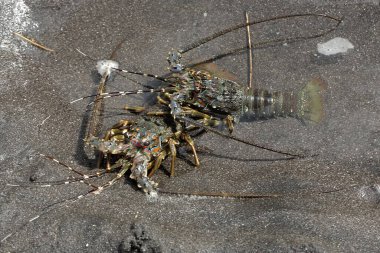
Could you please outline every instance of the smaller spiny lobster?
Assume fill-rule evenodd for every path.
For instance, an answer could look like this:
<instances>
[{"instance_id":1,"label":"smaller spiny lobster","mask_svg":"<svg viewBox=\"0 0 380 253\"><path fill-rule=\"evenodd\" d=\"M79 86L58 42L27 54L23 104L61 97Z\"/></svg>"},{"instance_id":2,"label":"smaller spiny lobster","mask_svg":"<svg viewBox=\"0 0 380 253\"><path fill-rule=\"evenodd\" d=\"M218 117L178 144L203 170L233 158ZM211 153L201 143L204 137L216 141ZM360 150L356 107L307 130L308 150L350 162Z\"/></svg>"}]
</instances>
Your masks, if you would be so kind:
<instances>
[{"instance_id":1,"label":"smaller spiny lobster","mask_svg":"<svg viewBox=\"0 0 380 253\"><path fill-rule=\"evenodd\" d=\"M136 120L121 120L107 131L104 138L95 137L93 136L85 141L96 150L100 151L104 155L107 164L106 171L112 171L120 167L120 169L116 177L106 184L111 186L116 180L120 178L129 170L131 171L130 178L136 180L138 187L148 194L155 194L157 187L157 183L153 182L150 178L160 166L162 161L168 156L172 157L170 171L174 176L174 170L176 155L176 146L185 142L191 147L194 157L196 166L198 166L199 162L193 141L188 133L184 131L176 131L168 124L164 122L165 118L151 117L141 117Z\"/></svg>"}]
</instances>

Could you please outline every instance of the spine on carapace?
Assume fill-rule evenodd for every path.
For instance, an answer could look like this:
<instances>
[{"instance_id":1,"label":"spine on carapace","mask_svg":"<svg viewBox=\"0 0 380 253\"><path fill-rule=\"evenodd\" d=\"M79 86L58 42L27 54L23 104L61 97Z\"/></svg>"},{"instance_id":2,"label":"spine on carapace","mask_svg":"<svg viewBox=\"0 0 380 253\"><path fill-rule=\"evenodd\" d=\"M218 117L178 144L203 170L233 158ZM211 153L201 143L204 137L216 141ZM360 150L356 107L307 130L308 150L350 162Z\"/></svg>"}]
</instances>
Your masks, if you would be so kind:
<instances>
[{"instance_id":1,"label":"spine on carapace","mask_svg":"<svg viewBox=\"0 0 380 253\"><path fill-rule=\"evenodd\" d=\"M263 89L259 89L247 90L244 98L242 111L243 115L252 115L258 119L263 119L277 117L292 117L317 123L321 121L324 115L323 102L321 91L327 88L325 82L320 79L313 79L298 92L289 92L273 91L273 92Z\"/></svg>"}]
</instances>

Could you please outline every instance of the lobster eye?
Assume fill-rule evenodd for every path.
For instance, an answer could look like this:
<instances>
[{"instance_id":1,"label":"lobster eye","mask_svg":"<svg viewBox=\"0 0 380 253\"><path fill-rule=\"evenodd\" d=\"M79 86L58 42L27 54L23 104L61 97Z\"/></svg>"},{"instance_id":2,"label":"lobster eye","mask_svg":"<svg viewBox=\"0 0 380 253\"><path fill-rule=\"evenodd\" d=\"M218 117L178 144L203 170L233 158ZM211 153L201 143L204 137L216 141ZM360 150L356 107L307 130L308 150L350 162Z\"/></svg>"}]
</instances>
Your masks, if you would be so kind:
<instances>
[{"instance_id":1,"label":"lobster eye","mask_svg":"<svg viewBox=\"0 0 380 253\"><path fill-rule=\"evenodd\" d=\"M131 136L128 132L124 132L126 133L123 133L124 137L124 143L126 144L130 142L131 140Z\"/></svg>"},{"instance_id":2,"label":"lobster eye","mask_svg":"<svg viewBox=\"0 0 380 253\"><path fill-rule=\"evenodd\" d=\"M146 147L150 145L150 141L146 140L142 142L142 144L145 148Z\"/></svg>"},{"instance_id":3,"label":"lobster eye","mask_svg":"<svg viewBox=\"0 0 380 253\"><path fill-rule=\"evenodd\" d=\"M181 72L183 70L183 66L181 64L177 64L173 66L172 65L171 71L175 73Z\"/></svg>"}]
</instances>

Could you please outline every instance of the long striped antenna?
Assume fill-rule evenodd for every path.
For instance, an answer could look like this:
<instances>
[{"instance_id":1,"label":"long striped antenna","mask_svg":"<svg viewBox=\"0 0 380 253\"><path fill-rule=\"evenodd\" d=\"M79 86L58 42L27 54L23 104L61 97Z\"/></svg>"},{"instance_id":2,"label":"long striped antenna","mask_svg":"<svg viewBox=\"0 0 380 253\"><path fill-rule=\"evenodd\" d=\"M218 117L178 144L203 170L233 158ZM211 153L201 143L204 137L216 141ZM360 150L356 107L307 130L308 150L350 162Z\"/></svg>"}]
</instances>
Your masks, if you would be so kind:
<instances>
[{"instance_id":1,"label":"long striped antenna","mask_svg":"<svg viewBox=\"0 0 380 253\"><path fill-rule=\"evenodd\" d=\"M97 98L92 102L87 105L90 105L94 103L98 100L101 100L107 98L119 96L123 96L137 94L152 93L165 92L169 89L162 88L158 88L160 89L150 89L144 90L124 91L119 91L104 93L94 94L82 97L74 100L69 103L72 104L83 100L88 98L95 97Z\"/></svg>"},{"instance_id":2,"label":"long striped antenna","mask_svg":"<svg viewBox=\"0 0 380 253\"><path fill-rule=\"evenodd\" d=\"M129 74L140 75L140 76L149 77L165 82L169 82L170 80L166 78L161 77L157 75L145 73L132 71L120 69L118 68L113 68L113 70Z\"/></svg>"},{"instance_id":3,"label":"long striped antenna","mask_svg":"<svg viewBox=\"0 0 380 253\"><path fill-rule=\"evenodd\" d=\"M335 26L327 30L317 34L308 36L298 37L296 39L308 39L317 38L325 35L335 30L341 23L344 19L335 17L325 14L319 14L308 13L304 14L295 14L279 16L260 20L242 24L236 25L218 32L214 34L204 38L187 46L182 49L178 50L179 53L183 54L208 42L232 31L240 29L244 27L262 23L279 20L291 18L302 17L320 17L329 19L336 22Z\"/></svg>"},{"instance_id":4,"label":"long striped antenna","mask_svg":"<svg viewBox=\"0 0 380 253\"><path fill-rule=\"evenodd\" d=\"M226 138L234 140L238 142L244 143L244 144L255 147L272 152L289 156L296 158L305 158L305 156L301 154L297 154L283 151L277 150L273 148L258 144L230 135L225 134L222 132L216 129L206 126L201 123L194 120L190 118L182 116L177 116L177 118L184 121L197 126L211 132Z\"/></svg>"},{"instance_id":5,"label":"long striped antenna","mask_svg":"<svg viewBox=\"0 0 380 253\"><path fill-rule=\"evenodd\" d=\"M343 19L335 17L325 14L293 14L291 15L286 15L250 22L249 19L244 23L225 29L191 44L187 46L182 49L168 53L175 55L175 60L173 61L172 57L174 56L170 57L169 64L174 66L178 66L178 71L173 71L176 72L183 70L184 68L199 65L203 63L209 62L243 50L246 48L250 49L252 55L252 49L258 47L262 47L266 45L274 45L278 43L290 43L302 40L317 38L325 35L335 30L339 26ZM232 50L229 52L224 54L217 57L211 58L200 63L193 64L188 66L184 66L179 63L181 55L210 41L221 36L230 32L236 30L246 27L249 34L249 27L253 25L267 22L285 19L294 18L298 17L320 17L329 19L335 21L336 25L330 29L327 30L320 33L308 36L301 36L289 38L282 38L274 40L269 41L265 41L257 43L252 46L252 41L245 47ZM115 69L116 71L143 76L151 77L164 82L170 82L170 79L163 78L157 75L119 69Z\"/></svg>"},{"instance_id":6,"label":"long striped antenna","mask_svg":"<svg viewBox=\"0 0 380 253\"><path fill-rule=\"evenodd\" d=\"M91 187L91 189L84 193L70 198L59 201L44 207L41 212L37 215L31 218L27 221L18 227L17 227L15 231L8 234L0 240L0 247L4 243L10 238L21 230L28 225L31 224L41 217L45 215L59 207L70 202L75 202L89 195L96 195L101 193L104 189L109 187L113 185L116 181L123 177L121 173L125 173L126 170L123 167L120 171L114 178L106 183L100 186L95 185L86 181L91 177L95 177L97 175L87 175L50 156L42 154L37 154L42 157L50 160L64 167L70 171L81 176L83 178L78 181L87 185ZM44 185L40 185L40 187L49 187L52 185L46 184ZM23 187L23 185L7 185L14 187ZM63 184L67 184L68 180Z\"/></svg>"},{"instance_id":7,"label":"long striped antenna","mask_svg":"<svg viewBox=\"0 0 380 253\"><path fill-rule=\"evenodd\" d=\"M360 186L359 184L352 184L348 186L335 189L331 189L322 191L310 191L306 192L286 193L288 194L282 193L256 193L252 192L246 193L240 193L220 192L216 192L196 191L192 192L180 191L174 191L162 189L159 189L158 193L161 194L173 195L182 196L186 196L213 197L231 199L254 199L275 198L294 197L319 195L339 192L356 188Z\"/></svg>"}]
</instances>

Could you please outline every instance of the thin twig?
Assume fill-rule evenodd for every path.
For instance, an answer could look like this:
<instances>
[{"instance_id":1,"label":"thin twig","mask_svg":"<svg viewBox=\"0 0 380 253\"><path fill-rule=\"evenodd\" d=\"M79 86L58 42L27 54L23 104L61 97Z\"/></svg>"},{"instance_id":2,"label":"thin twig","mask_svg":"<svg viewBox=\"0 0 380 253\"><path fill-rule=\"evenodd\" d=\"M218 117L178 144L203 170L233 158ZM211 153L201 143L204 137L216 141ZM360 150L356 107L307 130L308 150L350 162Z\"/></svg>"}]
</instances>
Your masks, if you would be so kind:
<instances>
[{"instance_id":1,"label":"thin twig","mask_svg":"<svg viewBox=\"0 0 380 253\"><path fill-rule=\"evenodd\" d=\"M37 42L35 39L26 37L23 35L19 33L15 32L14 33L15 35L29 43L41 49L45 50L49 52L53 52L54 50L47 47Z\"/></svg>"},{"instance_id":2,"label":"thin twig","mask_svg":"<svg viewBox=\"0 0 380 253\"><path fill-rule=\"evenodd\" d=\"M98 85L97 93L91 113L87 131L85 138L87 140L92 136L99 136L99 131L101 127L100 115L102 110L104 106L103 101L101 98L101 94L103 94L106 90L106 82L108 78L108 73L105 73L101 78Z\"/></svg>"},{"instance_id":3,"label":"thin twig","mask_svg":"<svg viewBox=\"0 0 380 253\"><path fill-rule=\"evenodd\" d=\"M253 54L251 36L250 32L249 19L248 12L246 12L246 24L247 24L246 28L247 34L248 42L249 66L249 78L248 89L252 90L253 88Z\"/></svg>"}]
</instances>

